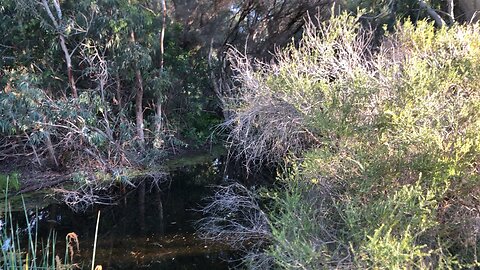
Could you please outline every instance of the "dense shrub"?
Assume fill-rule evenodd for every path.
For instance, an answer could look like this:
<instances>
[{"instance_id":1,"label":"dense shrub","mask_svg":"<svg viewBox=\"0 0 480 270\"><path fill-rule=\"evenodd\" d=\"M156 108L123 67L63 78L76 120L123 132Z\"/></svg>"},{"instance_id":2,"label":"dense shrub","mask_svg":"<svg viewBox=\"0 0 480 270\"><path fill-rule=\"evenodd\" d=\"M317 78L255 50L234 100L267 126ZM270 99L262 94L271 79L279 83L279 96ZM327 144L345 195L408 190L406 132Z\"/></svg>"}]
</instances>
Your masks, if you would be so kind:
<instances>
[{"instance_id":1,"label":"dense shrub","mask_svg":"<svg viewBox=\"0 0 480 270\"><path fill-rule=\"evenodd\" d=\"M480 115L480 32L479 25L455 25L449 28L435 29L431 23L419 21L414 25L408 21L398 26L394 33L387 34L378 42L372 42L372 32L359 24L357 18L345 14L334 18L316 28L311 23L306 29L301 42L277 53L275 64L257 63L235 51L230 54L239 87L234 88L225 100L232 116L227 123L232 129L230 140L241 148L251 163L283 160L288 155L294 155L300 167L283 180L288 183L286 195L275 200L282 211L273 211L272 223L273 241L269 253L279 267L314 269L321 267L373 268L397 269L402 268L441 268L477 266L479 205ZM322 211L312 193L331 202ZM292 182L300 181L305 188L292 188ZM321 233L321 228L328 228L328 237Z\"/></svg>"}]
</instances>

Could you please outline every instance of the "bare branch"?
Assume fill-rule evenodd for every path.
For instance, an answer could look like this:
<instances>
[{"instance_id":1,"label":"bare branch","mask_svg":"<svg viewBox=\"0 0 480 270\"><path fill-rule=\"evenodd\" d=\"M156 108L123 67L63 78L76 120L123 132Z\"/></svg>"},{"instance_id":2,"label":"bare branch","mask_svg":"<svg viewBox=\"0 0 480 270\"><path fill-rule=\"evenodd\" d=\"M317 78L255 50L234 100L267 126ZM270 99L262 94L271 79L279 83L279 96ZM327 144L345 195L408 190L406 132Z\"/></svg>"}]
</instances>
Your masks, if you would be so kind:
<instances>
[{"instance_id":1,"label":"bare branch","mask_svg":"<svg viewBox=\"0 0 480 270\"><path fill-rule=\"evenodd\" d=\"M46 0L41 0L45 11L46 11L54 26L57 32L60 28L60 22L57 21L54 16Z\"/></svg>"},{"instance_id":2,"label":"bare branch","mask_svg":"<svg viewBox=\"0 0 480 270\"><path fill-rule=\"evenodd\" d=\"M87 210L87 209L95 204L98 205L115 205L115 197L104 193L100 195L96 194L103 189L94 185L90 185L86 184L76 190L68 190L61 188L55 188L54 191L62 196L62 201L73 210L76 212L82 212Z\"/></svg>"},{"instance_id":3,"label":"bare branch","mask_svg":"<svg viewBox=\"0 0 480 270\"><path fill-rule=\"evenodd\" d=\"M59 2L57 1L59 0L53 0L53 2L55 9L57 13L57 16L60 22L61 22L63 17L62 14L62 13Z\"/></svg>"},{"instance_id":4,"label":"bare branch","mask_svg":"<svg viewBox=\"0 0 480 270\"><path fill-rule=\"evenodd\" d=\"M445 24L444 20L441 17L436 11L429 6L426 2L422 0L418 0L419 6L422 8L426 9L427 13L433 18L435 22L438 27L443 27Z\"/></svg>"}]
</instances>

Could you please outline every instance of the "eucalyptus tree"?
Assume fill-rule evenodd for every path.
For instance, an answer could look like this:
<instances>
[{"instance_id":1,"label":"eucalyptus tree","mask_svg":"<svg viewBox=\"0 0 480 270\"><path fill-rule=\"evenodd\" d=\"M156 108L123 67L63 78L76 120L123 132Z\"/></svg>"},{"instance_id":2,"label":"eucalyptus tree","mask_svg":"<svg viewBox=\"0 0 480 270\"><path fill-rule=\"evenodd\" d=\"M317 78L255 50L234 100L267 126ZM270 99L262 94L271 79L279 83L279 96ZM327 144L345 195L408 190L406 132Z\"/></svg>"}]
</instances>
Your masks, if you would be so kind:
<instances>
[{"instance_id":1,"label":"eucalyptus tree","mask_svg":"<svg viewBox=\"0 0 480 270\"><path fill-rule=\"evenodd\" d=\"M61 165L66 160L89 157L101 164L107 164L111 156L120 156L109 161L118 164L130 153L141 156L152 149L168 150L190 142L203 144L210 133L209 128L220 122L221 110L212 81L214 72L222 63L224 52L231 46L245 46L259 57L270 57L268 53L300 33L306 18L313 12L329 13L331 0L278 1L198 0L194 1L172 0L124 0L74 1L44 0L26 1L0 0L0 28L5 35L0 47L1 53L2 86L12 90L2 92L0 99L5 105L0 108L2 115L11 115L0 120L1 133L10 135L4 145L16 144L34 146L40 162L44 153L50 155L53 164ZM20 106L27 96L30 104Z\"/></svg>"},{"instance_id":2,"label":"eucalyptus tree","mask_svg":"<svg viewBox=\"0 0 480 270\"><path fill-rule=\"evenodd\" d=\"M75 81L72 70L72 60L71 60L73 52L68 49L66 44L66 40L68 33L72 27L72 25L68 25L64 18L62 13L62 9L58 0L52 0L54 9L53 11L50 3L46 0L42 0L37 2L30 2L30 5L41 5L42 9L48 16L54 29L53 30L57 33L61 48L63 52L67 68L68 78L69 84L72 90L73 97L78 98L77 87L76 89ZM42 22L45 23L45 21Z\"/></svg>"}]
</instances>

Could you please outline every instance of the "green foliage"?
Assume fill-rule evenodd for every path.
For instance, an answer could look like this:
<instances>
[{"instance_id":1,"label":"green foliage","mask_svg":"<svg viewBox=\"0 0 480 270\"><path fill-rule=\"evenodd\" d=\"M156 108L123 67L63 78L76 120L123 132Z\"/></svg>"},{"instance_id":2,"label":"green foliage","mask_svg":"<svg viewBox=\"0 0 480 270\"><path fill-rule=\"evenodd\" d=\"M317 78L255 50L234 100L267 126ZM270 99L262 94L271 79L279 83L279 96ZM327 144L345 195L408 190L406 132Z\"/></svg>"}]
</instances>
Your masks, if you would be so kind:
<instances>
[{"instance_id":1,"label":"green foliage","mask_svg":"<svg viewBox=\"0 0 480 270\"><path fill-rule=\"evenodd\" d=\"M288 182L284 197L277 198L276 203L282 211L274 212L272 255L281 268L303 267L310 269L333 267L390 269L471 267L477 265L478 229L477 219L480 213L468 205L478 205L479 185L478 162L480 158L480 96L478 92L480 85L480 25L455 26L435 30L432 24L424 21L399 25L394 33L383 35L380 46L372 44L372 33L360 27L356 18L343 14L316 28L312 25L307 28L299 45L290 47L277 55L277 64L252 66L239 60L236 66L242 87L232 103L235 114L235 125L244 124L243 128L234 131L242 135L241 146L256 145L265 140L297 157L301 167L284 180ZM276 140L280 135L271 136L270 126L258 124L273 122L285 132L302 134L305 140L314 137L313 143L300 148L294 140ZM320 198L330 198L331 205L323 212L306 189L291 189L300 180ZM317 225L324 230L331 224L337 224L329 232L332 237L321 242ZM259 115L254 111L262 96L271 106ZM271 147L259 151L272 151ZM244 119L255 114L255 118Z\"/></svg>"},{"instance_id":2,"label":"green foliage","mask_svg":"<svg viewBox=\"0 0 480 270\"><path fill-rule=\"evenodd\" d=\"M422 187L418 185L414 186L405 185L386 198L379 198L370 202L366 205L356 200L349 201L339 207L344 207L343 217L346 225L346 237L351 244L357 257L357 262L361 265L387 269L410 268L430 268L434 266L429 264L429 260L436 251L428 247L426 243L432 243L437 239L428 239L435 236L427 232L439 225L435 219L437 202L434 193L429 189L425 192Z\"/></svg>"},{"instance_id":3,"label":"green foliage","mask_svg":"<svg viewBox=\"0 0 480 270\"><path fill-rule=\"evenodd\" d=\"M183 130L182 134L187 140L192 142L196 145L200 146L205 144L208 142L213 143L217 143L221 140L216 137L215 131L213 129L221 124L221 120L218 116L211 112L197 111L186 114L183 120L185 123L189 123Z\"/></svg>"},{"instance_id":4,"label":"green foliage","mask_svg":"<svg viewBox=\"0 0 480 270\"><path fill-rule=\"evenodd\" d=\"M5 34L0 49L2 56L0 60L0 134L6 138L2 143L19 145L13 154L0 148L0 155L4 158L15 156L32 156L38 164L50 164L72 168L72 164L107 171L114 167L131 165L154 159L146 156L166 156L174 147L192 145L199 146L206 142L214 127L221 121L218 113L210 113L220 108L210 82L210 70L201 43L193 46L184 42L185 25L181 20L177 22L170 2L165 26L164 55L160 54L160 30L164 18L157 2L147 1L108 0L104 1L65 1L59 4L64 16L58 30L42 6L29 1L13 1L7 0L2 2L0 10L0 31ZM140 85L136 74L140 74L143 92L142 108L146 145L140 150L136 143L135 94ZM58 40L62 35L72 62L72 74L67 73L65 53ZM156 106L159 102L162 106L162 130L156 130ZM78 93L78 98L73 98L69 75L73 77Z\"/></svg>"},{"instance_id":5,"label":"green foliage","mask_svg":"<svg viewBox=\"0 0 480 270\"><path fill-rule=\"evenodd\" d=\"M267 251L267 254L273 258L275 264L283 269L325 269L332 265L335 254L328 245L333 241L330 234L332 227L323 217L327 215L328 209L322 206L326 201L325 197L318 195L323 193L318 187L303 180L297 168L288 173L284 178L280 179L283 185L281 191L269 196L274 202L271 214L272 238L274 242Z\"/></svg>"}]
</instances>

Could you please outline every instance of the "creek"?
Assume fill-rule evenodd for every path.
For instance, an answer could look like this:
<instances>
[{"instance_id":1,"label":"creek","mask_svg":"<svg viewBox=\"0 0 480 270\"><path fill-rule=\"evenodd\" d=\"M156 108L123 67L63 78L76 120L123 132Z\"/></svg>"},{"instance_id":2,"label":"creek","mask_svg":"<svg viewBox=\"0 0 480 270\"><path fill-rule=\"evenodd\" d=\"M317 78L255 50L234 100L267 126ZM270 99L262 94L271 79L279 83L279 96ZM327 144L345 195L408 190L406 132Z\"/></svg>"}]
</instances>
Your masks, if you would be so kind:
<instances>
[{"instance_id":1,"label":"creek","mask_svg":"<svg viewBox=\"0 0 480 270\"><path fill-rule=\"evenodd\" d=\"M35 210L31 206L36 204L30 201L28 196L24 197L31 220L38 214L38 237L40 242L45 241L53 230L57 236L57 254L63 259L65 255L65 236L73 231L79 237L80 251L74 249L73 262L83 269L90 269L94 241L97 212L101 212L97 245L95 264L102 265L103 269L207 269L211 270L227 269L234 264L236 252L226 245L219 243L212 243L201 240L195 234L194 224L203 216L197 211L204 200L213 190L211 186L220 184L225 181L224 164L220 159L213 159L208 162L194 165L178 166L169 173L167 180L157 187L147 178L140 182L136 182L137 188L124 191L118 196L113 205L95 205L80 213L74 212L66 204L50 203ZM26 228L24 211L13 212L14 221L22 228Z\"/></svg>"}]
</instances>

